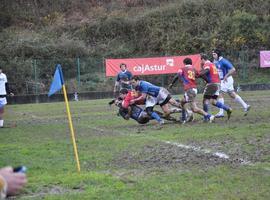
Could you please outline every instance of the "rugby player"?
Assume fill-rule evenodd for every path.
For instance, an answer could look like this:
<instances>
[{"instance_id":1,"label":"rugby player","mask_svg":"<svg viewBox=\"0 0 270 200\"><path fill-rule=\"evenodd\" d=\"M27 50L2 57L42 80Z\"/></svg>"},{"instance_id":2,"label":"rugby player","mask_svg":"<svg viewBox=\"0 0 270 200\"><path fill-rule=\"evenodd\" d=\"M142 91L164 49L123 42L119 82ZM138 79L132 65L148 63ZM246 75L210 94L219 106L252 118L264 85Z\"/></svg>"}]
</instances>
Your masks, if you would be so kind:
<instances>
[{"instance_id":1,"label":"rugby player","mask_svg":"<svg viewBox=\"0 0 270 200\"><path fill-rule=\"evenodd\" d=\"M202 71L201 70L199 76L203 77L207 84L204 90L203 97L203 108L205 112L209 112L209 100L212 105L213 105L217 107L226 111L228 119L230 118L232 111L232 110L229 106L217 101L217 99L219 95L220 85L220 81L217 69L215 65L216 64L214 64L208 60L208 58L206 54L202 54L201 57Z\"/></svg>"},{"instance_id":2,"label":"rugby player","mask_svg":"<svg viewBox=\"0 0 270 200\"><path fill-rule=\"evenodd\" d=\"M134 104L130 105L126 108L123 107L123 103L121 99L117 99L115 103L119 108L119 115L123 117L125 120L129 120L130 118L135 120L136 121L140 124L144 124L149 122L150 120L154 119L153 117L149 116L145 110L139 106ZM172 121L176 121L176 119L172 117L167 117L166 120ZM153 111L156 112L162 118L164 118L163 113L162 113L158 111Z\"/></svg>"},{"instance_id":3,"label":"rugby player","mask_svg":"<svg viewBox=\"0 0 270 200\"><path fill-rule=\"evenodd\" d=\"M182 109L187 111L187 105L189 104L193 112L205 116L203 117L209 121L209 122L213 122L214 118L214 116L206 112L197 106L195 99L196 99L197 91L196 75L198 74L195 69L192 65L192 60L189 58L184 58L183 62L185 66L181 69L180 68L177 74L174 78L172 82L169 86L170 89L179 78L183 84L184 89L185 93L184 92L184 97L181 101L183 107L184 108ZM182 110L182 123L186 123L188 121L186 117L186 115Z\"/></svg>"},{"instance_id":4,"label":"rugby player","mask_svg":"<svg viewBox=\"0 0 270 200\"><path fill-rule=\"evenodd\" d=\"M223 93L226 93L233 99L237 102L241 104L244 109L244 116L246 116L251 107L250 105L249 105L235 92L233 84L234 82L232 75L234 74L236 70L230 61L222 57L221 51L218 49L216 49L212 51L212 55L215 61L216 66L218 70L219 75L221 82L221 92L218 101L224 104L224 100ZM224 117L224 110L220 109L219 113L216 114L216 117Z\"/></svg>"},{"instance_id":5,"label":"rugby player","mask_svg":"<svg viewBox=\"0 0 270 200\"><path fill-rule=\"evenodd\" d=\"M170 104L176 107L181 108L181 104L179 103L171 97L171 95L168 91L168 90L162 87L157 86L150 83L149 82L140 80L139 77L135 76L131 78L131 82L132 86L138 91L142 93L142 95L136 99L132 100L132 103L136 103L136 102L141 100L142 99L146 99L146 112L147 112L149 116L151 116L157 120L158 120L153 114L153 109L155 105L160 105L164 113L164 118L169 117L170 113L171 115L171 109L170 111L169 104ZM163 119L162 121L159 121L160 125L164 123ZM155 98L150 98L153 97Z\"/></svg>"},{"instance_id":6,"label":"rugby player","mask_svg":"<svg viewBox=\"0 0 270 200\"><path fill-rule=\"evenodd\" d=\"M126 64L122 63L121 62L120 67L121 71L118 73L116 79L114 89L114 94L116 94L116 92L122 90L120 89L125 88L131 91L132 87L130 83L131 77L132 79L132 74L131 72L127 70L127 68ZM118 89L120 90L117 90Z\"/></svg>"},{"instance_id":7,"label":"rugby player","mask_svg":"<svg viewBox=\"0 0 270 200\"><path fill-rule=\"evenodd\" d=\"M112 99L112 100L108 102L109 106L110 106L115 103L115 101L119 93L119 91L123 88L127 88L125 89L131 90L132 88L130 81L132 77L132 73L131 72L127 70L127 67L125 63L121 63L119 66L121 71L118 73L116 79L114 87L113 94L115 99Z\"/></svg>"},{"instance_id":8,"label":"rugby player","mask_svg":"<svg viewBox=\"0 0 270 200\"><path fill-rule=\"evenodd\" d=\"M120 90L120 98L123 99L122 104L122 108L125 109L129 109L129 112L131 112L131 109L134 108L136 112L139 112L139 109L135 107L131 107L134 105L144 105L145 103L146 111L148 112L145 112L149 115L150 119L152 118L156 120L158 123L162 124L165 122L161 118L153 109L155 102L155 101L154 97L149 96L145 96L145 97L139 92L134 90L128 91L128 90L124 88ZM149 110L153 111L150 114ZM140 115L135 113L135 115ZM142 114L141 111L140 114Z\"/></svg>"}]
</instances>

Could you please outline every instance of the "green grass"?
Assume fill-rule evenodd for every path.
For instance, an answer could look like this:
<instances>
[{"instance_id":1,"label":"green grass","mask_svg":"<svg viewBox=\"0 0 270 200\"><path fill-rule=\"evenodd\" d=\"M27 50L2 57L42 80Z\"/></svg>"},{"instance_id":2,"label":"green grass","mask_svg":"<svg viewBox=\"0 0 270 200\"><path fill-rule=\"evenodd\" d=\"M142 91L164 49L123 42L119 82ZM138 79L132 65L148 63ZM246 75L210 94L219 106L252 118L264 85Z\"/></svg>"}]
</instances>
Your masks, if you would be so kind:
<instances>
[{"instance_id":1,"label":"green grass","mask_svg":"<svg viewBox=\"0 0 270 200\"><path fill-rule=\"evenodd\" d=\"M247 117L243 117L243 112L236 103L227 98L226 102L232 105L234 110L231 120L219 119L213 124L202 123L200 116L196 116L196 122L184 125L168 123L160 130L154 121L142 126L131 120L125 121L116 115L116 108L107 108L107 100L70 102L77 142L81 166L81 174L77 173L64 103L10 105L6 106L5 125L13 127L0 130L0 146L1 166L12 165L12 166L23 165L27 166L28 170L27 174L29 182L17 199L125 199L150 199L154 200L163 199L270 199L270 193L270 139L269 134L270 126L269 122L270 110L269 102L270 91L262 91L260 92L242 92L241 96L252 105L252 109ZM166 164L158 165L159 161L170 161L172 155L181 154L185 149L168 147L164 149L165 141L175 142L183 144L196 146L216 152L223 152L229 155L234 161L238 158L248 160L251 164L233 164L226 162L219 164L211 164L213 160L206 160L204 164L200 163L201 153L194 159L192 155L197 152L190 151L185 156L186 162L178 162L172 166ZM147 159L152 163L148 166ZM147 149L153 150L150 154ZM158 156L160 160L155 160Z\"/></svg>"}]
</instances>

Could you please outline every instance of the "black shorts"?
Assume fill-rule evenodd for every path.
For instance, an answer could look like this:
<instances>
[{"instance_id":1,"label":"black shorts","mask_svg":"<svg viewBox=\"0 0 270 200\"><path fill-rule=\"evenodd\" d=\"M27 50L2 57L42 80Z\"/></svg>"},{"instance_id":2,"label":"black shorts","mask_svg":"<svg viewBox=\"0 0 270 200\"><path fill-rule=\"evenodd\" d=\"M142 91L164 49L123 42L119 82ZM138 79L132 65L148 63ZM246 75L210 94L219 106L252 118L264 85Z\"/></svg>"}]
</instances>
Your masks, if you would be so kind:
<instances>
[{"instance_id":1,"label":"black shorts","mask_svg":"<svg viewBox=\"0 0 270 200\"><path fill-rule=\"evenodd\" d=\"M217 98L219 95L220 84L216 83L209 83L211 84L207 84L204 90L203 97L206 99L217 99Z\"/></svg>"},{"instance_id":2,"label":"black shorts","mask_svg":"<svg viewBox=\"0 0 270 200\"><path fill-rule=\"evenodd\" d=\"M165 100L160 104L158 105L162 106L168 103L172 97L171 97L170 93Z\"/></svg>"}]
</instances>

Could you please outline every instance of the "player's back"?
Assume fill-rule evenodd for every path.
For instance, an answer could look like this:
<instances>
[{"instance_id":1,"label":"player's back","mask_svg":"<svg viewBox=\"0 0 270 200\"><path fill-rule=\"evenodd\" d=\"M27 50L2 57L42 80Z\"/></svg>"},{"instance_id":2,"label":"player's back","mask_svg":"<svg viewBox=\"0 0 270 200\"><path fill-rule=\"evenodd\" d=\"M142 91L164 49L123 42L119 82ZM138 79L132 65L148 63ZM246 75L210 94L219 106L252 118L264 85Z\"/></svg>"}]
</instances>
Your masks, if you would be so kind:
<instances>
[{"instance_id":1,"label":"player's back","mask_svg":"<svg viewBox=\"0 0 270 200\"><path fill-rule=\"evenodd\" d=\"M189 65L190 66L186 66L182 68L178 71L178 75L184 86L184 89L185 91L192 88L197 88L196 79L196 73L197 73L195 68L193 66Z\"/></svg>"},{"instance_id":2,"label":"player's back","mask_svg":"<svg viewBox=\"0 0 270 200\"><path fill-rule=\"evenodd\" d=\"M218 71L215 64L209 61L205 63L203 67L204 69L208 69L209 71L206 75L207 79L207 83L220 83L220 80Z\"/></svg>"},{"instance_id":3,"label":"player's back","mask_svg":"<svg viewBox=\"0 0 270 200\"><path fill-rule=\"evenodd\" d=\"M229 70L233 68L233 67L232 63L228 60L222 57L215 63L217 68L218 68L219 72L220 79L221 79L222 81L225 76L229 71Z\"/></svg>"},{"instance_id":4,"label":"player's back","mask_svg":"<svg viewBox=\"0 0 270 200\"><path fill-rule=\"evenodd\" d=\"M159 93L160 89L161 88L157 86L146 81L140 81L140 83L138 89L140 92L148 94L151 96L157 97Z\"/></svg>"},{"instance_id":5,"label":"player's back","mask_svg":"<svg viewBox=\"0 0 270 200\"><path fill-rule=\"evenodd\" d=\"M130 105L131 105L131 101L141 96L141 94L134 90L130 90L124 99L122 105L125 109L126 108ZM143 99L141 100L136 102L137 105L143 105L145 103L145 99Z\"/></svg>"}]
</instances>

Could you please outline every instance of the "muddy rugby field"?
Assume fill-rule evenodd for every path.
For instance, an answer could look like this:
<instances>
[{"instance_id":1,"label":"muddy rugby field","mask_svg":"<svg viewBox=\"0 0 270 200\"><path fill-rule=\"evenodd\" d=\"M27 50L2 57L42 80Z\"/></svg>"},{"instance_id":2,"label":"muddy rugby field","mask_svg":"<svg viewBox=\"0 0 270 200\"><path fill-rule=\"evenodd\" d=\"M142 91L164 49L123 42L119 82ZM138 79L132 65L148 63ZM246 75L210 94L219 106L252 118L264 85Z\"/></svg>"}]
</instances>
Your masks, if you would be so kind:
<instances>
[{"instance_id":1,"label":"muddy rugby field","mask_svg":"<svg viewBox=\"0 0 270 200\"><path fill-rule=\"evenodd\" d=\"M5 123L7 127L0 130L1 148L1 166L9 165L16 166L22 164L28 166L28 173L29 183L22 193L17 199L178 199L270 199L270 175L270 91L258 91L256 92L240 92L241 95L252 107L248 116L244 117L243 112L239 105L226 97L225 102L233 107L232 118L228 121L224 118L215 120L213 124L204 123L199 115L195 115L195 120L191 123L183 125L172 122L166 122L162 128L153 121L145 125L140 125L131 120L126 121L116 115L117 111L116 107L109 107L106 100L70 102L82 171L79 175L76 169L64 103L12 105L7 106ZM202 102L200 94L197 102ZM213 114L218 110L212 108ZM178 118L179 113L173 115Z\"/></svg>"}]
</instances>

